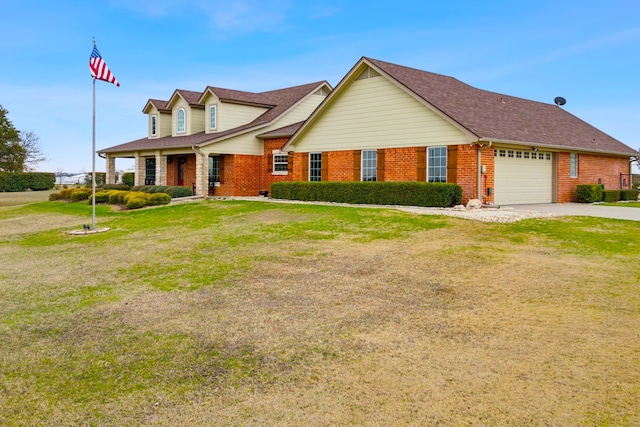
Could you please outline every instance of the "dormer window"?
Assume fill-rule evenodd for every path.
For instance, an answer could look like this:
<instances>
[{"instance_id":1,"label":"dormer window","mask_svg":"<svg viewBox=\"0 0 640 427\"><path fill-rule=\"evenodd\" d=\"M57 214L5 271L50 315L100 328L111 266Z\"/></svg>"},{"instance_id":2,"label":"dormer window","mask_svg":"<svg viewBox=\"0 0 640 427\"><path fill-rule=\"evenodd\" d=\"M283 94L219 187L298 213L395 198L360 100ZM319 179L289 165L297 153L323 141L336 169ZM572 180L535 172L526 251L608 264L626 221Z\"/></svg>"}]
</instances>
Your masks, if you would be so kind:
<instances>
[{"instance_id":1,"label":"dormer window","mask_svg":"<svg viewBox=\"0 0 640 427\"><path fill-rule=\"evenodd\" d=\"M157 115L151 115L150 118L151 122L150 127L151 125L151 136L157 136Z\"/></svg>"},{"instance_id":2,"label":"dormer window","mask_svg":"<svg viewBox=\"0 0 640 427\"><path fill-rule=\"evenodd\" d=\"M177 133L185 133L185 119L186 113L184 109L185 108L179 108L177 112Z\"/></svg>"},{"instance_id":3,"label":"dormer window","mask_svg":"<svg viewBox=\"0 0 640 427\"><path fill-rule=\"evenodd\" d=\"M215 130L217 126L217 105L210 105L209 129L211 130Z\"/></svg>"}]
</instances>

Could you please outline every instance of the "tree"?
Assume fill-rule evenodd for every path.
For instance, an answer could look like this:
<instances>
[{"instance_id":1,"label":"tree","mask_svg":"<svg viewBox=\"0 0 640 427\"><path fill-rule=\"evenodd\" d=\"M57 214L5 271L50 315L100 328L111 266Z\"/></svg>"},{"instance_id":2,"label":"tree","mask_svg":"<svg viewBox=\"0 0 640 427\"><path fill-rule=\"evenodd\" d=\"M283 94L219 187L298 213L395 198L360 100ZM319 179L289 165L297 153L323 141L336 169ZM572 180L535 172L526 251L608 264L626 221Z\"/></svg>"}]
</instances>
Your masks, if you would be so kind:
<instances>
[{"instance_id":1,"label":"tree","mask_svg":"<svg viewBox=\"0 0 640 427\"><path fill-rule=\"evenodd\" d=\"M0 105L0 171L11 173L35 170L36 165L46 159L38 143L39 138L34 133L30 131L22 133L16 129L7 117L8 111Z\"/></svg>"},{"instance_id":2,"label":"tree","mask_svg":"<svg viewBox=\"0 0 640 427\"><path fill-rule=\"evenodd\" d=\"M31 171L35 170L35 166L46 159L43 154L42 150L38 144L39 138L32 131L21 133L20 138L20 143L21 147L25 150L26 154L23 167L24 171Z\"/></svg>"},{"instance_id":3,"label":"tree","mask_svg":"<svg viewBox=\"0 0 640 427\"><path fill-rule=\"evenodd\" d=\"M24 163L27 155L26 151L21 144L20 133L15 128L11 122L7 117L8 111L0 105L0 171L9 173L22 172L24 167Z\"/></svg>"}]
</instances>

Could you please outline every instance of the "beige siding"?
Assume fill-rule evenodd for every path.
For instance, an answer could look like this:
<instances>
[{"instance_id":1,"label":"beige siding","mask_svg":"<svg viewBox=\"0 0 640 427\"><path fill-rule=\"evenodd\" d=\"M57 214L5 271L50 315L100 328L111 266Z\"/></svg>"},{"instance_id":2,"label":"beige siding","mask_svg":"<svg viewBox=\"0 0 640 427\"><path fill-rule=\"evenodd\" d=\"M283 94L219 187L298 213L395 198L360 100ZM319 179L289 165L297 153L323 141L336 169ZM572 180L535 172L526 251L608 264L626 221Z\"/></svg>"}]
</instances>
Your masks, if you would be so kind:
<instances>
[{"instance_id":1,"label":"beige siding","mask_svg":"<svg viewBox=\"0 0 640 427\"><path fill-rule=\"evenodd\" d=\"M465 134L427 107L384 77L376 77L353 81L338 98L334 100L311 127L291 146L293 150L302 152L423 146L438 145L452 145L465 143Z\"/></svg>"},{"instance_id":2,"label":"beige siding","mask_svg":"<svg viewBox=\"0 0 640 427\"><path fill-rule=\"evenodd\" d=\"M199 132L203 132L205 129L205 112L203 109L191 108L190 107L190 111L186 114L191 117L187 124L187 130L188 134L194 134Z\"/></svg>"},{"instance_id":3,"label":"beige siding","mask_svg":"<svg viewBox=\"0 0 640 427\"><path fill-rule=\"evenodd\" d=\"M172 125L172 136L181 136L188 135L189 128L188 124L190 119L190 108L188 104L185 100L180 97L176 97L179 98L175 102L172 109L171 119ZM185 112L185 133L177 134L177 116L179 108L184 108Z\"/></svg>"},{"instance_id":4,"label":"beige siding","mask_svg":"<svg viewBox=\"0 0 640 427\"><path fill-rule=\"evenodd\" d=\"M165 113L159 113L158 116L158 127L160 132L159 137L171 136L172 132L172 118L171 114Z\"/></svg>"},{"instance_id":5,"label":"beige siding","mask_svg":"<svg viewBox=\"0 0 640 427\"><path fill-rule=\"evenodd\" d=\"M313 94L306 98L285 114L281 118L278 123L278 127L283 127L295 123L306 120L317 107L326 97L326 95L319 95Z\"/></svg>"},{"instance_id":6,"label":"beige siding","mask_svg":"<svg viewBox=\"0 0 640 427\"><path fill-rule=\"evenodd\" d=\"M247 124L251 122L269 109L268 108L221 102L218 105L218 124L217 131L223 131Z\"/></svg>"},{"instance_id":7,"label":"beige siding","mask_svg":"<svg viewBox=\"0 0 640 427\"><path fill-rule=\"evenodd\" d=\"M148 138L155 138L159 137L160 131L160 126L159 128L160 120L160 115L155 107L152 107L148 109L147 117L148 115ZM156 115L157 120L156 125L157 135L155 136L152 135L152 116Z\"/></svg>"}]
</instances>

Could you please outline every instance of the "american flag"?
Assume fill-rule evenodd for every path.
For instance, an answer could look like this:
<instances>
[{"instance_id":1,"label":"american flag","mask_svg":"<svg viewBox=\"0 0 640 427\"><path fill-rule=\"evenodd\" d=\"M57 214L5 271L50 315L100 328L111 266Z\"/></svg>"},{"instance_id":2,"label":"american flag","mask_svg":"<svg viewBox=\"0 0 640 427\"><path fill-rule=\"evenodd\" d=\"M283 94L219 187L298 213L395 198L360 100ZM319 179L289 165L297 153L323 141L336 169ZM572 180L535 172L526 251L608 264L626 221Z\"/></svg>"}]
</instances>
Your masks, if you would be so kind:
<instances>
[{"instance_id":1,"label":"american flag","mask_svg":"<svg viewBox=\"0 0 640 427\"><path fill-rule=\"evenodd\" d=\"M119 83L110 71L107 66L96 47L94 43L93 50L90 57L90 64L91 74L93 78L94 78L112 83L119 87L120 85Z\"/></svg>"}]
</instances>

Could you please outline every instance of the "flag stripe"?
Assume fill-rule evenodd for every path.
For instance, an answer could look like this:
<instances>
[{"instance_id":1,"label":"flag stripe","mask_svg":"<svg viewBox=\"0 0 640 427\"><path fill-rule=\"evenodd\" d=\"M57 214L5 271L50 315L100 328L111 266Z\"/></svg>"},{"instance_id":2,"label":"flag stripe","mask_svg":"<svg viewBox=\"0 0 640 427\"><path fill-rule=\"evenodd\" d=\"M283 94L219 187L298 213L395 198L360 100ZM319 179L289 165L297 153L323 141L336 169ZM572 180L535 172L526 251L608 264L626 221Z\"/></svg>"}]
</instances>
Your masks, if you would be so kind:
<instances>
[{"instance_id":1,"label":"flag stripe","mask_svg":"<svg viewBox=\"0 0 640 427\"><path fill-rule=\"evenodd\" d=\"M115 76L111 73L96 47L95 44L90 57L90 68L92 77L101 80L120 86L119 82L116 80Z\"/></svg>"}]
</instances>

